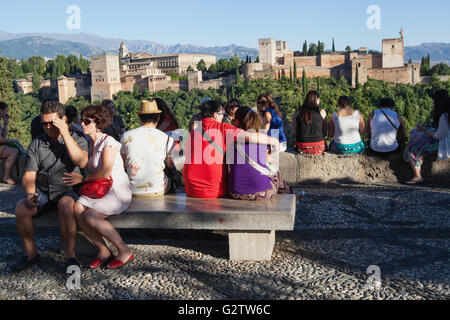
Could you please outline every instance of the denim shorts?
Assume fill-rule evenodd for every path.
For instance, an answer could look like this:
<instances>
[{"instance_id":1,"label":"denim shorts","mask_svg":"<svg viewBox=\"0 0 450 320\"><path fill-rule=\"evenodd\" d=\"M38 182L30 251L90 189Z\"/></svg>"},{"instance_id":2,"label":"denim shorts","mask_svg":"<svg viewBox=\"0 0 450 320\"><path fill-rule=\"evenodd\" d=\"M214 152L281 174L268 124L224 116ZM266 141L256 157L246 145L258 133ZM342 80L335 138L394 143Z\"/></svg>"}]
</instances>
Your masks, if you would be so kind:
<instances>
[{"instance_id":1,"label":"denim shorts","mask_svg":"<svg viewBox=\"0 0 450 320\"><path fill-rule=\"evenodd\" d=\"M50 200L47 194L42 192L39 190L35 191L40 195L39 205L37 209L37 215L34 216L34 218L49 212L52 211L57 210L59 200L63 198L65 196L71 197L75 202L77 201L79 197L77 193L73 190L71 190L67 192L62 194L54 199L55 200Z\"/></svg>"}]
</instances>

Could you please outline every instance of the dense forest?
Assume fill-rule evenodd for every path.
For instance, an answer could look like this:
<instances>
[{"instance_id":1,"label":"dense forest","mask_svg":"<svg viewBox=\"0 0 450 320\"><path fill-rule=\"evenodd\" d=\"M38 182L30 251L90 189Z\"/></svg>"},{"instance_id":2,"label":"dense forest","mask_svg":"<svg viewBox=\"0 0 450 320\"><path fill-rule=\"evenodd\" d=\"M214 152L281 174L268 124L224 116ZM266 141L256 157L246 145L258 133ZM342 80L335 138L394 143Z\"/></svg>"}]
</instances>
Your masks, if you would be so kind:
<instances>
[{"instance_id":1,"label":"dense forest","mask_svg":"<svg viewBox=\"0 0 450 320\"><path fill-rule=\"evenodd\" d=\"M198 106L201 98L206 96L225 102L232 98L237 98L242 105L253 107L259 94L267 92L271 93L283 113L287 133L289 137L291 119L295 109L302 104L307 90L314 89L319 91L321 98L320 106L330 113L337 109L337 101L340 95L348 95L351 99L353 107L361 112L365 118L378 106L379 100L383 97L392 97L396 103L396 110L405 118L408 131L412 129L417 123L426 123L430 122L433 106L431 95L438 88L450 89L450 81L440 81L438 77L434 74L431 83L413 85L397 84L371 79L365 84L353 89L345 78L325 78L295 79L284 78L280 80L270 79L262 79L246 81L240 78L231 88L222 87L218 90L214 89L205 90L195 89L188 92L167 90L151 95L149 91L119 92L115 98L116 107L118 112L124 119L127 129L131 129L139 126L137 114L141 100L157 96L164 99L177 117L182 127L186 128L191 117L199 111ZM10 106L10 124L9 137L19 140L26 148L29 144L31 138L29 130L31 121L39 112L41 102L36 94L23 95L15 93L13 89L14 72L10 68L10 61L0 56L0 101L6 101ZM67 105L72 104L80 109L90 103L86 97L79 97L68 100Z\"/></svg>"}]
</instances>

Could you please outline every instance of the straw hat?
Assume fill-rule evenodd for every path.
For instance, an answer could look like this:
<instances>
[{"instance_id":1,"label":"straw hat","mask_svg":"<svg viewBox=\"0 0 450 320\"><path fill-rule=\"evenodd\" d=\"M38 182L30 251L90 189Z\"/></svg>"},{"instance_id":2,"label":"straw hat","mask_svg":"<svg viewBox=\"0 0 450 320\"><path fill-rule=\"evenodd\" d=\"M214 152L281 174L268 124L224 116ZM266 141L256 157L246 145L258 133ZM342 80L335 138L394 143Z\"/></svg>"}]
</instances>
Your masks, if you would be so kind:
<instances>
[{"instance_id":1,"label":"straw hat","mask_svg":"<svg viewBox=\"0 0 450 320\"><path fill-rule=\"evenodd\" d=\"M162 113L162 111L158 109L157 104L155 100L150 101L146 100L144 100L141 102L141 106L139 112L137 113L141 115L144 114L157 114Z\"/></svg>"}]
</instances>

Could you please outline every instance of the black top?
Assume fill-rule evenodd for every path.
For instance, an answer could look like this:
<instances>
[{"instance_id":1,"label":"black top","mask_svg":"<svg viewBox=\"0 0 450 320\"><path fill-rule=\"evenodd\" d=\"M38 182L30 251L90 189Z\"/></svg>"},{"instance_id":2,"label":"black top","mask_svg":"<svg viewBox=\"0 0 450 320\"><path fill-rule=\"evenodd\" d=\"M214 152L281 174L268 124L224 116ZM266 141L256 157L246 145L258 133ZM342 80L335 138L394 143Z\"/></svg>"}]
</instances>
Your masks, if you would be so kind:
<instances>
[{"instance_id":1,"label":"black top","mask_svg":"<svg viewBox=\"0 0 450 320\"><path fill-rule=\"evenodd\" d=\"M320 111L317 107L317 109L312 109L312 121L310 125L306 125L304 121L298 116L296 120L297 127L297 131L296 142L303 143L319 142L324 140L323 133L323 123L324 121L320 113Z\"/></svg>"},{"instance_id":2,"label":"black top","mask_svg":"<svg viewBox=\"0 0 450 320\"><path fill-rule=\"evenodd\" d=\"M66 146L62 137L56 142L51 141L48 136L44 133L32 141L28 149L24 172L31 171L37 172L36 187L42 192L48 195L50 200L54 200L59 196L71 190L72 187L65 185L62 180L64 173L74 172L82 174L81 170L71 162ZM71 130L71 136L82 150L89 154L89 150L88 141L84 135ZM44 180L39 177L43 175L46 176L45 181L48 181L45 184L40 181Z\"/></svg>"},{"instance_id":3,"label":"black top","mask_svg":"<svg viewBox=\"0 0 450 320\"><path fill-rule=\"evenodd\" d=\"M121 136L121 129L126 127L125 126L123 119L118 115L114 115L113 118L112 124L102 132L111 136L120 142Z\"/></svg>"}]
</instances>

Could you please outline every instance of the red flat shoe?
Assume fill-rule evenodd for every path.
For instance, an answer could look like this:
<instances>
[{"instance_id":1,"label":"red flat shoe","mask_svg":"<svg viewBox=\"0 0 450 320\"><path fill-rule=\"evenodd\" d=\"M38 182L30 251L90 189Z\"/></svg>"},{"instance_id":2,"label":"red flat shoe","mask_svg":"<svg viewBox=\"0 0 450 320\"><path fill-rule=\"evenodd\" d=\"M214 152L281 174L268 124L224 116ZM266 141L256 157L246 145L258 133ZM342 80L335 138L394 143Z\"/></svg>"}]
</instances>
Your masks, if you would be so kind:
<instances>
[{"instance_id":1,"label":"red flat shoe","mask_svg":"<svg viewBox=\"0 0 450 320\"><path fill-rule=\"evenodd\" d=\"M124 262L120 261L122 260L115 259L108 264L107 267L109 269L114 269L119 268L123 266L135 257L134 256L132 253L131 256Z\"/></svg>"},{"instance_id":2,"label":"red flat shoe","mask_svg":"<svg viewBox=\"0 0 450 320\"><path fill-rule=\"evenodd\" d=\"M104 260L102 260L98 258L94 259L90 264L90 266L89 264L90 269L94 269L99 267L111 258L112 255L109 255L111 256Z\"/></svg>"}]
</instances>

